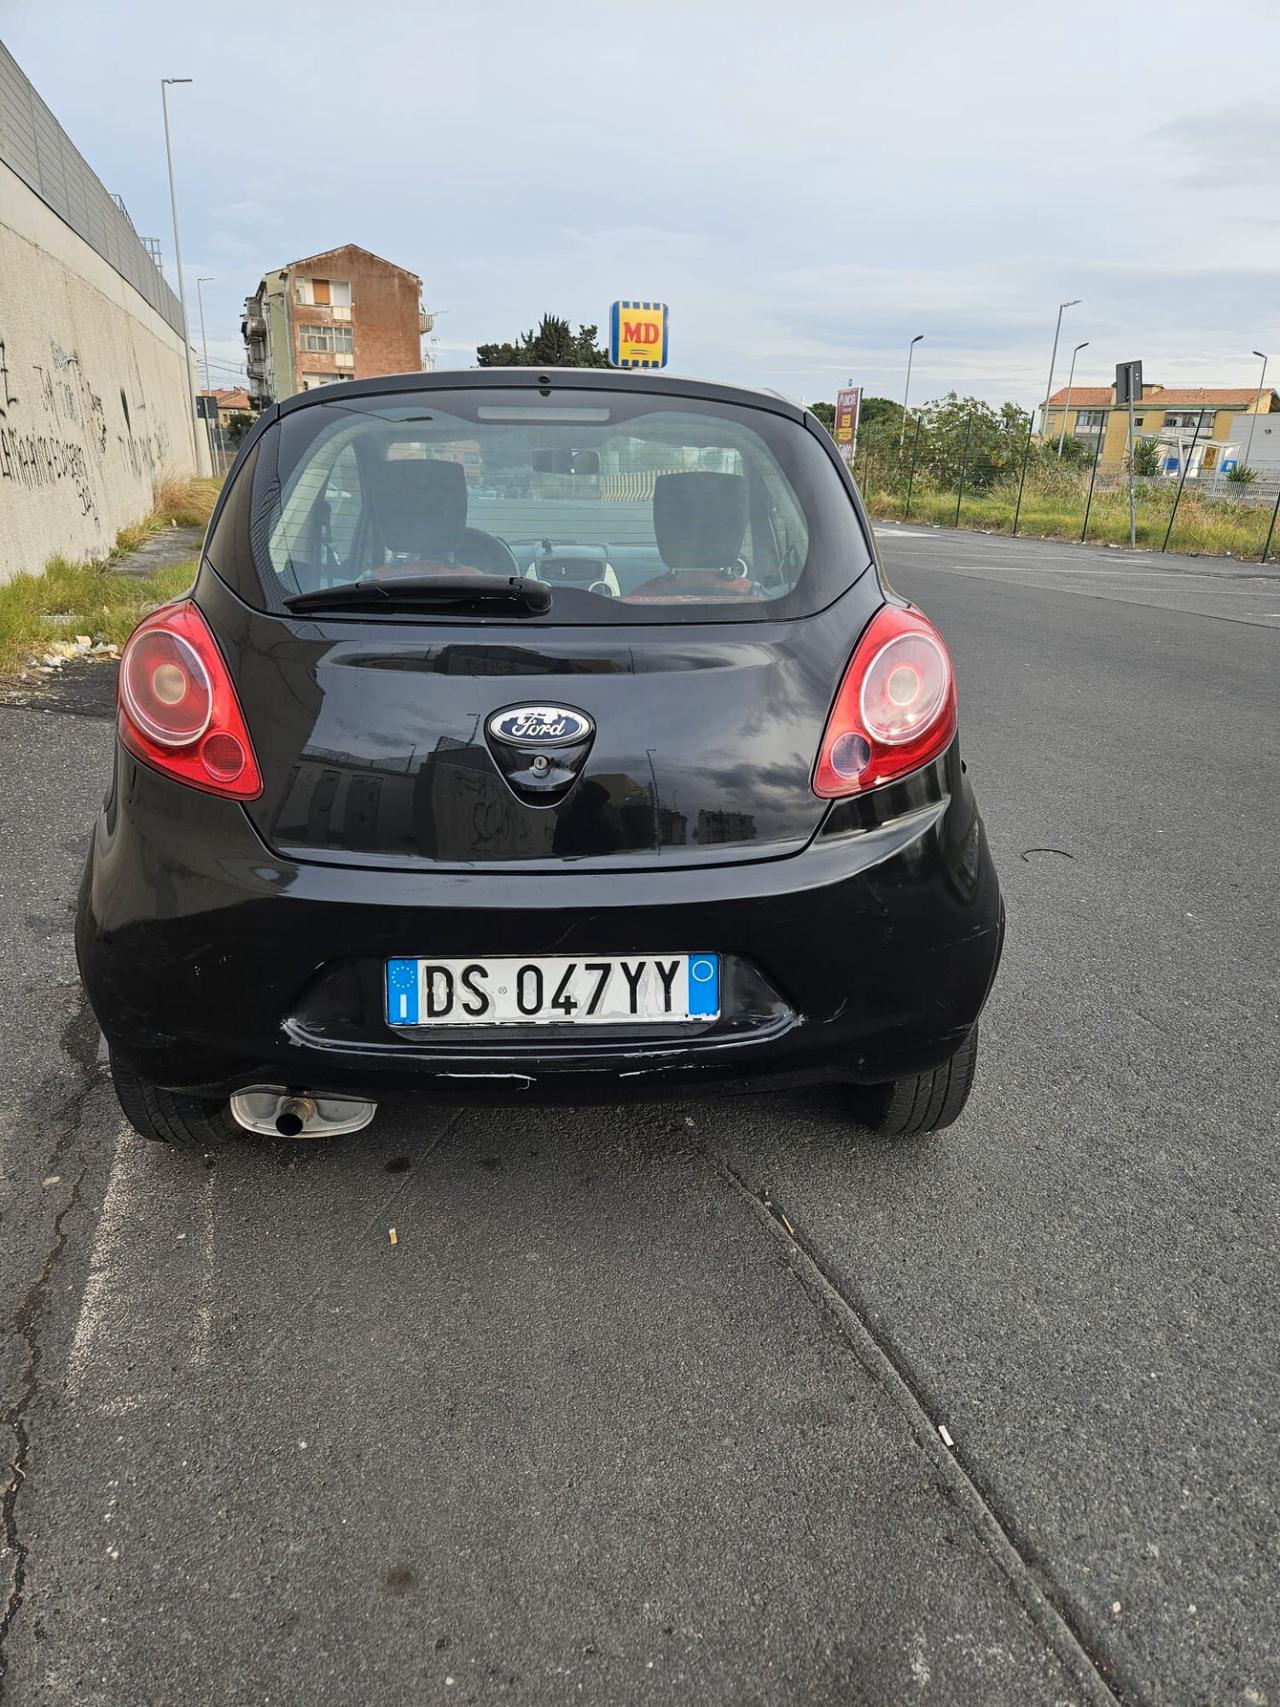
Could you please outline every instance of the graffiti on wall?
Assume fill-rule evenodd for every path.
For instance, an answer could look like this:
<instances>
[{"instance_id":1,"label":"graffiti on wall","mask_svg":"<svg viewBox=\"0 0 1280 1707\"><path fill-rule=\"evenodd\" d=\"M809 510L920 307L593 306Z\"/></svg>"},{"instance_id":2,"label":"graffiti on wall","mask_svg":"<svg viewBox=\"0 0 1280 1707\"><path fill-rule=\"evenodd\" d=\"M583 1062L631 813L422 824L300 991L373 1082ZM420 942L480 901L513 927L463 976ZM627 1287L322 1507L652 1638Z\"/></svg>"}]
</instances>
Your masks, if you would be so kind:
<instances>
[{"instance_id":1,"label":"graffiti on wall","mask_svg":"<svg viewBox=\"0 0 1280 1707\"><path fill-rule=\"evenodd\" d=\"M6 349L4 340L0 338L0 418L7 418L7 411L9 407L16 404L20 400L11 393L9 369L7 364Z\"/></svg>"},{"instance_id":2,"label":"graffiti on wall","mask_svg":"<svg viewBox=\"0 0 1280 1707\"><path fill-rule=\"evenodd\" d=\"M0 335L0 479L30 490L48 489L66 481L74 489L81 514L98 519L97 486L105 476L113 439L103 399L87 378L79 354L51 339L45 362L30 362L33 383L22 390L35 401L27 408L15 392L13 355ZM155 431L145 431L146 399L136 399L131 407L124 387L120 389L120 420L114 431L114 451L135 478L156 477L169 451L169 433L162 423Z\"/></svg>"},{"instance_id":3,"label":"graffiti on wall","mask_svg":"<svg viewBox=\"0 0 1280 1707\"><path fill-rule=\"evenodd\" d=\"M21 398L14 393L10 368L11 356L4 340L0 336L0 394L5 399L0 409L0 479L28 489L50 488L66 480L74 487L82 515L96 516L97 507L83 442L43 429L44 421L25 422L20 419ZM48 394L38 381L37 393L48 404Z\"/></svg>"}]
</instances>

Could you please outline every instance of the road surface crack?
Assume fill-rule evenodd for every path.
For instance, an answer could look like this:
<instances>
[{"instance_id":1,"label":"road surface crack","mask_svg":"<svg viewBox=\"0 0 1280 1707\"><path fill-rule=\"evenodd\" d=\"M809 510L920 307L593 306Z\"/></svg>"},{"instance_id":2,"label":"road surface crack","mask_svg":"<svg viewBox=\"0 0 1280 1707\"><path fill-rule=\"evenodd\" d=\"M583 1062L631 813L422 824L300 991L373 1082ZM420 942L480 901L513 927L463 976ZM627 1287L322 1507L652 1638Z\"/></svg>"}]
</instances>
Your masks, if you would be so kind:
<instances>
[{"instance_id":1,"label":"road surface crack","mask_svg":"<svg viewBox=\"0 0 1280 1707\"><path fill-rule=\"evenodd\" d=\"M991 1493L942 1436L900 1354L871 1327L867 1313L816 1246L765 1187L754 1189L727 1157L700 1144L696 1148L706 1163L742 1197L781 1246L788 1267L821 1311L832 1317L839 1333L873 1382L906 1417L914 1439L949 1497L967 1514L988 1552L1009 1583L1023 1611L1082 1690L1091 1707L1123 1707L1137 1698L1114 1678L1106 1661L1091 1654L1085 1637L1046 1570L1028 1559L1013 1539L1013 1526L1000 1516Z\"/></svg>"},{"instance_id":2,"label":"road surface crack","mask_svg":"<svg viewBox=\"0 0 1280 1707\"><path fill-rule=\"evenodd\" d=\"M30 1549L19 1524L19 1504L31 1473L31 1439L27 1416L40 1391L40 1372L43 1359L40 1326L44 1304L67 1241L66 1219L79 1205L82 1188L91 1164L82 1156L63 1202L54 1219L51 1242L38 1271L8 1322L6 1332L21 1348L21 1366L14 1395L0 1406L0 1423L12 1443L4 1459L7 1476L0 1502L0 1533L9 1567L9 1581L0 1610L0 1701L4 1696L8 1659L8 1639L24 1600ZM56 1136L44 1170L46 1176L61 1173L73 1142L79 1136L84 1105L100 1074L94 1056L98 1028L82 1004L64 1030L64 1045L79 1074L79 1081L56 1109Z\"/></svg>"}]
</instances>

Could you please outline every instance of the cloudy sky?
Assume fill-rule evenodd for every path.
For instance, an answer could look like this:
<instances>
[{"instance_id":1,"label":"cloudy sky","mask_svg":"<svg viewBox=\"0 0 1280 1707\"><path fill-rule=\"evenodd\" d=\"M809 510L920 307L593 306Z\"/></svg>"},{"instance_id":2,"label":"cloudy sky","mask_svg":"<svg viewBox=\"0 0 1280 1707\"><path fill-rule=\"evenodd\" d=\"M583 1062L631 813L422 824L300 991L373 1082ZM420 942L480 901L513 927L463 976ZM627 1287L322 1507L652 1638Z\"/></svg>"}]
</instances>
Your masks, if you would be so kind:
<instances>
[{"instance_id":1,"label":"cloudy sky","mask_svg":"<svg viewBox=\"0 0 1280 1707\"><path fill-rule=\"evenodd\" d=\"M1029 403L1043 396L1057 303L1083 298L1064 318L1063 350L1085 338L1080 381L1109 382L1116 360L1142 357L1148 380L1190 384L1256 384L1255 348L1272 351L1280 378L1280 60L1274 1L1234 0L1228 12L1172 0L1155 5L938 0L537 0L260 0L234 7L151 1L0 0L0 35L106 185L172 261L158 78L194 77L170 94L188 283L203 274L214 383L234 383L241 303L267 268L352 240L420 274L438 321L437 365L468 365L477 342L512 337L548 310L603 325L615 297L661 298L672 306L672 370L775 387L814 400L852 376L872 393L901 395L908 338L921 331L911 390L917 400L950 390Z\"/></svg>"}]
</instances>

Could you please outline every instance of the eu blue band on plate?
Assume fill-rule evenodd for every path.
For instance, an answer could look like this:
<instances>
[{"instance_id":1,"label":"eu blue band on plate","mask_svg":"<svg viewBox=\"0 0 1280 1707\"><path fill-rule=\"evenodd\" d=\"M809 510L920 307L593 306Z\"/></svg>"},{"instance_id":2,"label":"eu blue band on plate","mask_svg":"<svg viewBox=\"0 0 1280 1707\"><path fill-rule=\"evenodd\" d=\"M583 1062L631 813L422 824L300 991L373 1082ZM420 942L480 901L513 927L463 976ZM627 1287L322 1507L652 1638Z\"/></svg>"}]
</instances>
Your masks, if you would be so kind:
<instances>
[{"instance_id":1,"label":"eu blue band on plate","mask_svg":"<svg viewBox=\"0 0 1280 1707\"><path fill-rule=\"evenodd\" d=\"M691 954L688 961L688 1010L691 1017L717 1015L720 1007L719 988L719 963L716 954Z\"/></svg>"},{"instance_id":2,"label":"eu blue band on plate","mask_svg":"<svg viewBox=\"0 0 1280 1707\"><path fill-rule=\"evenodd\" d=\"M414 1025L419 1024L419 967L417 959L394 959L386 962L388 1023Z\"/></svg>"}]
</instances>

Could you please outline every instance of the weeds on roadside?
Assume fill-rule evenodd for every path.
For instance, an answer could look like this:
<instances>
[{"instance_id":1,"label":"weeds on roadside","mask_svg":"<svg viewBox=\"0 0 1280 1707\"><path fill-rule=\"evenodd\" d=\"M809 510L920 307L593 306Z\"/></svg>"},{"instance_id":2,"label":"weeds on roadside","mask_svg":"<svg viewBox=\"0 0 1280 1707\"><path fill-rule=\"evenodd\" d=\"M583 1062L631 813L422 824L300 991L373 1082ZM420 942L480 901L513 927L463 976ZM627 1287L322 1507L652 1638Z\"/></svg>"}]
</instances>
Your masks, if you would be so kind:
<instances>
[{"instance_id":1,"label":"weeds on roadside","mask_svg":"<svg viewBox=\"0 0 1280 1707\"><path fill-rule=\"evenodd\" d=\"M1168 546L1175 552L1259 558L1272 520L1270 507L1207 497L1186 484ZM1022 535L1080 540L1088 492L1088 472L1073 467L1028 469L1018 528ZM879 479L874 468L864 497L875 519L918 520L951 527L957 523L957 491L936 486L926 475L912 482L910 508L906 508L906 481ZM964 528L1011 533L1017 500L1018 480L1005 479L961 498L957 525ZM1090 507L1087 538L1090 543L1129 544L1128 486L1121 484L1096 487ZM1159 549L1163 544L1175 493L1175 482L1162 481L1137 487L1137 541L1140 547Z\"/></svg>"},{"instance_id":2,"label":"weeds on roadside","mask_svg":"<svg viewBox=\"0 0 1280 1707\"><path fill-rule=\"evenodd\" d=\"M206 526L221 483L207 479L184 481L164 479L157 483L153 513L141 522L122 530L105 562L73 563L58 555L36 574L21 574L0 586L0 676L14 676L53 643L87 635L92 643L121 644L146 612L189 589L196 568L195 558L142 575L112 573L111 566L150 538L173 526Z\"/></svg>"}]
</instances>

